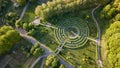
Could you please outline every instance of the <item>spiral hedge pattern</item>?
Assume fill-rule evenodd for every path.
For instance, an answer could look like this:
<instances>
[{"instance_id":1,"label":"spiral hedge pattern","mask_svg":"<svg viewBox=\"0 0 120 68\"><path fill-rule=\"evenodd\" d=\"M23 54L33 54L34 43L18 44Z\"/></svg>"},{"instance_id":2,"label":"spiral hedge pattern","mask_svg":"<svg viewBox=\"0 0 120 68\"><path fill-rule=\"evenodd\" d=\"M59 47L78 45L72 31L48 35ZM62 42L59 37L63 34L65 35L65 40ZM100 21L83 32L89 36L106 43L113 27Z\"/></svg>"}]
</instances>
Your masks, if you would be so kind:
<instances>
[{"instance_id":1,"label":"spiral hedge pattern","mask_svg":"<svg viewBox=\"0 0 120 68\"><path fill-rule=\"evenodd\" d=\"M87 38L89 35L89 29L86 22L83 21L83 20L76 17L77 18L72 18L64 19L61 21L59 21L57 26L58 28L54 30L55 38L56 36L56 40L60 45L62 42L66 42L65 47L70 48L77 48L82 46L86 44L88 40Z\"/></svg>"}]
</instances>

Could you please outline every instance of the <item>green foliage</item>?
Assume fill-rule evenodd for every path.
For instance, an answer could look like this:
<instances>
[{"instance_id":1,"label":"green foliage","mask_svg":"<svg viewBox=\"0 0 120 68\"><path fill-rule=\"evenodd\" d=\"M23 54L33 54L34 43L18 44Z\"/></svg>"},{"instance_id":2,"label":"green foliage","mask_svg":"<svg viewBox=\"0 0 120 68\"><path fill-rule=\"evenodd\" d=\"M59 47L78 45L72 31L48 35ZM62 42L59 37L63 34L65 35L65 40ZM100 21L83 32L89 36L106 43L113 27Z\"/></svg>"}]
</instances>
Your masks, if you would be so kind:
<instances>
[{"instance_id":1,"label":"green foliage","mask_svg":"<svg viewBox=\"0 0 120 68\"><path fill-rule=\"evenodd\" d=\"M48 1L47 3L43 3L43 4L36 7L35 12L36 15L39 16L44 20L45 20L52 17L53 16L58 15L62 15L64 13L73 11L77 10L81 8L88 3L92 3L93 1L94 0L90 1L86 0L87 1L77 0L54 0L52 1ZM92 5L94 5L93 3Z\"/></svg>"},{"instance_id":2,"label":"green foliage","mask_svg":"<svg viewBox=\"0 0 120 68\"><path fill-rule=\"evenodd\" d=\"M113 18L116 14L118 14L120 10L119 11L120 7L120 4L119 6L120 1L118 0L112 0L114 1L104 7L101 13L101 18L109 19Z\"/></svg>"},{"instance_id":3,"label":"green foliage","mask_svg":"<svg viewBox=\"0 0 120 68\"><path fill-rule=\"evenodd\" d=\"M35 44L34 44L30 50L30 52L33 56L37 57L43 53L43 49L41 48L40 47L38 43L37 43Z\"/></svg>"},{"instance_id":4,"label":"green foliage","mask_svg":"<svg viewBox=\"0 0 120 68\"><path fill-rule=\"evenodd\" d=\"M106 40L106 42L107 48L106 48L108 52L107 53L109 63L110 61L111 67L117 68L120 67L120 56L119 58L120 54L119 55L120 51L120 42L119 44L120 40L120 21L117 21L112 24L111 25L107 30L105 34Z\"/></svg>"},{"instance_id":5,"label":"green foliage","mask_svg":"<svg viewBox=\"0 0 120 68\"><path fill-rule=\"evenodd\" d=\"M20 6L24 6L26 4L27 0L17 0L17 2Z\"/></svg>"},{"instance_id":6,"label":"green foliage","mask_svg":"<svg viewBox=\"0 0 120 68\"><path fill-rule=\"evenodd\" d=\"M9 2L8 0L0 0L0 16L4 15L4 13L5 13L8 6Z\"/></svg>"},{"instance_id":7,"label":"green foliage","mask_svg":"<svg viewBox=\"0 0 120 68\"><path fill-rule=\"evenodd\" d=\"M29 28L28 23L24 23L23 25L23 29L28 30Z\"/></svg>"},{"instance_id":8,"label":"green foliage","mask_svg":"<svg viewBox=\"0 0 120 68\"><path fill-rule=\"evenodd\" d=\"M0 28L0 55L5 53L9 51L13 46L14 44L20 40L20 36L18 32L14 30L11 26L4 26Z\"/></svg>"},{"instance_id":9,"label":"green foliage","mask_svg":"<svg viewBox=\"0 0 120 68\"><path fill-rule=\"evenodd\" d=\"M6 14L4 20L5 18L5 22L6 22L10 25L14 26L16 24L14 24L17 19L18 19L18 15L14 12L10 12Z\"/></svg>"},{"instance_id":10,"label":"green foliage","mask_svg":"<svg viewBox=\"0 0 120 68\"><path fill-rule=\"evenodd\" d=\"M21 26L21 20L19 18L17 21L16 19L15 25L17 28Z\"/></svg>"},{"instance_id":11,"label":"green foliage","mask_svg":"<svg viewBox=\"0 0 120 68\"><path fill-rule=\"evenodd\" d=\"M115 21L120 21L120 13L115 16Z\"/></svg>"},{"instance_id":12,"label":"green foliage","mask_svg":"<svg viewBox=\"0 0 120 68\"><path fill-rule=\"evenodd\" d=\"M27 35L33 36L35 34L35 30L33 29L31 29L31 31L30 29L28 33L27 31Z\"/></svg>"},{"instance_id":13,"label":"green foliage","mask_svg":"<svg viewBox=\"0 0 120 68\"><path fill-rule=\"evenodd\" d=\"M106 30L105 37L106 39L110 39L108 38L110 37L114 34L120 32L120 21L118 21L114 22L114 23L110 25L109 29Z\"/></svg>"},{"instance_id":14,"label":"green foliage","mask_svg":"<svg viewBox=\"0 0 120 68\"><path fill-rule=\"evenodd\" d=\"M54 68L56 68L59 64L59 60L53 55L49 55L46 60L45 66L46 64L47 68L48 66Z\"/></svg>"},{"instance_id":15,"label":"green foliage","mask_svg":"<svg viewBox=\"0 0 120 68\"><path fill-rule=\"evenodd\" d=\"M29 0L30 2L34 2L38 0Z\"/></svg>"},{"instance_id":16,"label":"green foliage","mask_svg":"<svg viewBox=\"0 0 120 68\"><path fill-rule=\"evenodd\" d=\"M59 68L66 68L62 63Z\"/></svg>"}]
</instances>

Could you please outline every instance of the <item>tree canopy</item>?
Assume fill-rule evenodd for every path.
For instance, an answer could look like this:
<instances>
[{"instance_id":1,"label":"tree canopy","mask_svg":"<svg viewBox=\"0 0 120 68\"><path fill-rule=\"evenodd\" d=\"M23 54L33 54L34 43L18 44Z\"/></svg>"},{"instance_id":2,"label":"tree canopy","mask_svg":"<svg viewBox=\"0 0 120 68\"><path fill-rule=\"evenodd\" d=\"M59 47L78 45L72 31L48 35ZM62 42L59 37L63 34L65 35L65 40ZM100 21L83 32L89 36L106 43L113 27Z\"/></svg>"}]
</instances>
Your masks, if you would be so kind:
<instances>
[{"instance_id":1,"label":"tree canopy","mask_svg":"<svg viewBox=\"0 0 120 68\"><path fill-rule=\"evenodd\" d=\"M13 46L14 44L20 40L20 36L18 32L14 30L11 26L4 26L0 28L0 55L5 53L9 51Z\"/></svg>"},{"instance_id":2,"label":"tree canopy","mask_svg":"<svg viewBox=\"0 0 120 68\"><path fill-rule=\"evenodd\" d=\"M41 4L43 5L38 5L35 10L35 14L38 16L39 16L43 19L45 20L52 17L53 16L58 15L62 15L64 13L69 12L80 9L80 8L84 7L85 9L85 6L90 7L96 5L94 4L89 4L92 3L94 2L92 1L97 2L94 0L52 0L54 1L49 1L46 3Z\"/></svg>"},{"instance_id":3,"label":"tree canopy","mask_svg":"<svg viewBox=\"0 0 120 68\"><path fill-rule=\"evenodd\" d=\"M107 48L106 46L107 52L108 60L110 63L112 67L116 68L120 67L120 21L117 21L112 24L110 26L107 30L105 34L106 42Z\"/></svg>"}]
</instances>

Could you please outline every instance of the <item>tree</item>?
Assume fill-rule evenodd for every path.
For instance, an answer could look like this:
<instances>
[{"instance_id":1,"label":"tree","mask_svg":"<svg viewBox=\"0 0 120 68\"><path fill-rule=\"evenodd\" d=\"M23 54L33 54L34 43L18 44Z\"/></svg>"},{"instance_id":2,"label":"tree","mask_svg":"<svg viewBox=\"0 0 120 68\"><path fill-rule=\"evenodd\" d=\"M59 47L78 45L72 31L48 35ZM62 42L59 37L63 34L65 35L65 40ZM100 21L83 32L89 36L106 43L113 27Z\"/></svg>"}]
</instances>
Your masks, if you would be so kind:
<instances>
[{"instance_id":1,"label":"tree","mask_svg":"<svg viewBox=\"0 0 120 68\"><path fill-rule=\"evenodd\" d=\"M0 16L4 15L4 14L6 11L9 4L9 1L7 0L0 0Z\"/></svg>"},{"instance_id":2,"label":"tree","mask_svg":"<svg viewBox=\"0 0 120 68\"><path fill-rule=\"evenodd\" d=\"M13 46L14 44L20 40L20 36L18 32L14 30L11 26L4 26L0 28L0 55L3 54L4 54L10 50Z\"/></svg>"},{"instance_id":3,"label":"tree","mask_svg":"<svg viewBox=\"0 0 120 68\"><path fill-rule=\"evenodd\" d=\"M30 2L34 2L38 0L29 0Z\"/></svg>"},{"instance_id":4,"label":"tree","mask_svg":"<svg viewBox=\"0 0 120 68\"><path fill-rule=\"evenodd\" d=\"M62 15L63 13L70 12L76 10L77 10L81 7L82 9L81 4L82 6L82 1L80 0L66 0L68 1L64 0L52 0L54 1L49 1L45 4L44 2L42 5L38 5L35 10L35 14L40 17L41 17L42 20L46 20L49 19L54 16L58 15ZM85 0L84 3L85 6L87 4L87 0Z\"/></svg>"},{"instance_id":5,"label":"tree","mask_svg":"<svg viewBox=\"0 0 120 68\"><path fill-rule=\"evenodd\" d=\"M116 67L120 67L120 63L119 65L120 61L120 56L119 58L120 49L120 43L119 45L120 39L120 21L115 21L114 23L110 25L110 26L107 30L105 34L106 43L107 47L106 46L107 52L108 60L111 65L111 67L118 68Z\"/></svg>"},{"instance_id":6,"label":"tree","mask_svg":"<svg viewBox=\"0 0 120 68\"><path fill-rule=\"evenodd\" d=\"M120 13L115 16L115 21L120 21Z\"/></svg>"},{"instance_id":7,"label":"tree","mask_svg":"<svg viewBox=\"0 0 120 68\"><path fill-rule=\"evenodd\" d=\"M54 68L56 68L59 64L59 60L53 55L49 55L46 60L45 66L46 64L47 68L48 66Z\"/></svg>"},{"instance_id":8,"label":"tree","mask_svg":"<svg viewBox=\"0 0 120 68\"><path fill-rule=\"evenodd\" d=\"M31 47L30 52L33 56L37 57L43 53L43 49L41 48L40 47L38 43L35 44Z\"/></svg>"},{"instance_id":9,"label":"tree","mask_svg":"<svg viewBox=\"0 0 120 68\"><path fill-rule=\"evenodd\" d=\"M108 43L109 52L108 55L108 59L110 63L112 66L113 67L118 68L116 67L120 67L120 63L119 65L120 61L120 56L119 58L120 54L119 56L120 52L119 49L120 51L120 43L119 45L120 39L120 33L115 33L117 34L113 34L112 37L109 38Z\"/></svg>"},{"instance_id":10,"label":"tree","mask_svg":"<svg viewBox=\"0 0 120 68\"><path fill-rule=\"evenodd\" d=\"M28 30L29 30L29 28L28 23L24 23L23 25L23 29Z\"/></svg>"},{"instance_id":11,"label":"tree","mask_svg":"<svg viewBox=\"0 0 120 68\"><path fill-rule=\"evenodd\" d=\"M59 68L66 68L62 63Z\"/></svg>"},{"instance_id":12,"label":"tree","mask_svg":"<svg viewBox=\"0 0 120 68\"><path fill-rule=\"evenodd\" d=\"M22 22L23 23L21 19L17 19L19 20L16 20L15 25L17 28L22 26Z\"/></svg>"},{"instance_id":13,"label":"tree","mask_svg":"<svg viewBox=\"0 0 120 68\"><path fill-rule=\"evenodd\" d=\"M107 18L111 18L114 14L115 16L115 13L116 9L114 8L112 8L107 12L106 17Z\"/></svg>"},{"instance_id":14,"label":"tree","mask_svg":"<svg viewBox=\"0 0 120 68\"><path fill-rule=\"evenodd\" d=\"M17 0L17 2L20 6L24 6L26 4L27 0Z\"/></svg>"}]
</instances>

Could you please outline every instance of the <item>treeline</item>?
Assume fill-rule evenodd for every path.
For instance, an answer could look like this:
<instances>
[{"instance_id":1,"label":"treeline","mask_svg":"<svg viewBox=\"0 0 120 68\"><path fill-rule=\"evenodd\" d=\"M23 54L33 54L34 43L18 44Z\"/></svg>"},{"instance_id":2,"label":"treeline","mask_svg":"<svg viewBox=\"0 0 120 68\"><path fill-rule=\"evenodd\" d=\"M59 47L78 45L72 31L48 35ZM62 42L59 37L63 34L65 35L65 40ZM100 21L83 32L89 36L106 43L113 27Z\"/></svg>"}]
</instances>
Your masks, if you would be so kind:
<instances>
[{"instance_id":1,"label":"treeline","mask_svg":"<svg viewBox=\"0 0 120 68\"><path fill-rule=\"evenodd\" d=\"M5 53L9 51L13 46L14 44L20 40L20 36L18 32L14 30L11 26L4 26L0 28L0 55Z\"/></svg>"},{"instance_id":2,"label":"treeline","mask_svg":"<svg viewBox=\"0 0 120 68\"><path fill-rule=\"evenodd\" d=\"M110 27L106 30L105 35L106 47L107 55L108 59L107 59L109 62L111 66L109 67L114 68L119 68L120 66L120 0L115 0L113 1L104 8L103 9L101 16L102 18L110 20L109 22L113 24L110 24Z\"/></svg>"},{"instance_id":3,"label":"treeline","mask_svg":"<svg viewBox=\"0 0 120 68\"><path fill-rule=\"evenodd\" d=\"M88 8L93 6L97 4L100 0L97 1L93 0L52 0L54 1L49 1L46 3L41 4L43 5L38 5L35 10L35 14L45 20L52 17L53 16L58 15L62 15L64 13L69 12L82 8Z\"/></svg>"}]
</instances>

